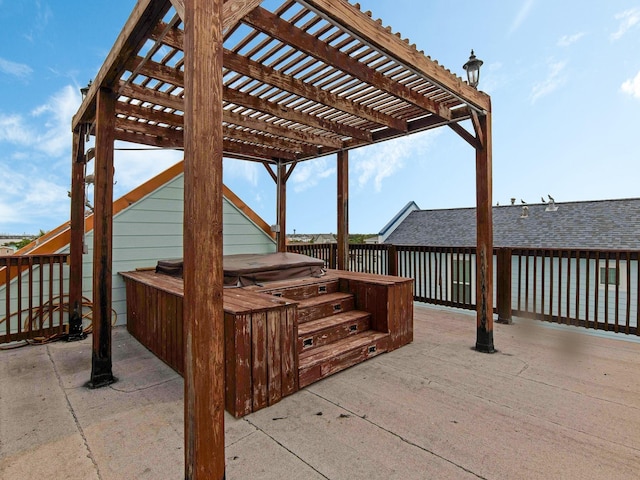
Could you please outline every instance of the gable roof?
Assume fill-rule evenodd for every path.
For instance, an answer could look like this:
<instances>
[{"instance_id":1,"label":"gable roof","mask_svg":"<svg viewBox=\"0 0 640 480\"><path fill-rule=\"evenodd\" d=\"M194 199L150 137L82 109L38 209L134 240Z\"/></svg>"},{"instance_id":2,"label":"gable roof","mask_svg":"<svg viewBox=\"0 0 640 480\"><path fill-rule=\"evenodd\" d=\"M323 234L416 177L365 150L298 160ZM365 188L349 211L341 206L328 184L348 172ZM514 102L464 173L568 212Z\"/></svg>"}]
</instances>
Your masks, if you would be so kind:
<instances>
[{"instance_id":1,"label":"gable roof","mask_svg":"<svg viewBox=\"0 0 640 480\"><path fill-rule=\"evenodd\" d=\"M413 201L410 201L380 230L379 235L379 241L384 242L387 236L393 232L398 223L402 221L411 211L419 210L419 206Z\"/></svg>"},{"instance_id":2,"label":"gable roof","mask_svg":"<svg viewBox=\"0 0 640 480\"><path fill-rule=\"evenodd\" d=\"M592 249L640 249L640 198L629 199L571 202L557 204L557 211L546 211L547 204L529 204L528 217L522 219L523 205L493 206L494 247L569 248ZM476 208L453 209L412 211L384 243L403 245L413 245L471 247L476 246Z\"/></svg>"},{"instance_id":3,"label":"gable roof","mask_svg":"<svg viewBox=\"0 0 640 480\"><path fill-rule=\"evenodd\" d=\"M184 161L180 161L114 201L113 206L113 215L116 215L184 172ZM69 244L71 235L70 222L65 222L14 253L15 255L36 254L46 254L58 252L62 248ZM269 225L233 192L223 184L223 196L251 220L268 235L272 238L275 236ZM90 232L93 228L94 216L91 214L85 217L85 232Z\"/></svg>"}]
</instances>

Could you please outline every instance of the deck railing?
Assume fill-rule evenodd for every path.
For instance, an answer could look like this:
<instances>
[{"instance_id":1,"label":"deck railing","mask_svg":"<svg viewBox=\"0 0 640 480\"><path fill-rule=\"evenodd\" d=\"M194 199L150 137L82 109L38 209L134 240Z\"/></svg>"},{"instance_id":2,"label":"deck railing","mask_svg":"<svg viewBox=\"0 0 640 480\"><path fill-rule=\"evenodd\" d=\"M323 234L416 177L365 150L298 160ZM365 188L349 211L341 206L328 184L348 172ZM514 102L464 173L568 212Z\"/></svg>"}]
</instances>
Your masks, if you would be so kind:
<instances>
[{"instance_id":1,"label":"deck railing","mask_svg":"<svg viewBox=\"0 0 640 480\"><path fill-rule=\"evenodd\" d=\"M638 266L639 251L602 250L526 249L495 248L494 253L494 310L501 321L509 321L512 315L589 328L640 335L637 326L640 321L640 270ZM444 247L350 244L348 268L353 271L402 276L414 279L414 299L421 302L473 310L475 309L475 248L459 247ZM288 250L324 259L328 268L335 268L337 252L336 244L311 245L291 244Z\"/></svg>"},{"instance_id":2,"label":"deck railing","mask_svg":"<svg viewBox=\"0 0 640 480\"><path fill-rule=\"evenodd\" d=\"M46 255L22 255L0 256L0 290L2 294L0 301L0 343L51 337L53 335L64 333L67 316L63 307L65 295L64 267L68 259L68 254L50 254Z\"/></svg>"}]
</instances>

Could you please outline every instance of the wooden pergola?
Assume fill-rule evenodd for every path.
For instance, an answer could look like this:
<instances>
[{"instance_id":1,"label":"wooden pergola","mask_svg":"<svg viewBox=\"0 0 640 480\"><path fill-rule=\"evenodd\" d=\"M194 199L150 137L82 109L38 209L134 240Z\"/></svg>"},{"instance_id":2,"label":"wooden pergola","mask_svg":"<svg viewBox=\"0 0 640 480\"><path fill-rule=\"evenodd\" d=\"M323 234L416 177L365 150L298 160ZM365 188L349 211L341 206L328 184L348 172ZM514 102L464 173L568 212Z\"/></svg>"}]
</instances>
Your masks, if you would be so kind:
<instances>
[{"instance_id":1,"label":"wooden pergola","mask_svg":"<svg viewBox=\"0 0 640 480\"><path fill-rule=\"evenodd\" d=\"M81 299L84 186L85 136L95 135L95 211L93 273L93 350L90 386L98 387L113 382L110 339L113 165L115 139L149 146L183 148L185 161L184 261L185 374L185 478L224 479L224 337L222 299L222 156L262 162L278 185L278 250L286 250L286 182L298 162L336 153L338 166L338 267L346 267L348 236L348 150L447 124L476 150L477 230L477 350L493 352L493 299L491 191L491 108L489 96L472 87L355 5L339 0L282 0L275 9L266 8L275 2L256 0L139 0L73 120L72 226L70 303L77 313ZM459 124L471 119L472 132Z\"/></svg>"}]
</instances>

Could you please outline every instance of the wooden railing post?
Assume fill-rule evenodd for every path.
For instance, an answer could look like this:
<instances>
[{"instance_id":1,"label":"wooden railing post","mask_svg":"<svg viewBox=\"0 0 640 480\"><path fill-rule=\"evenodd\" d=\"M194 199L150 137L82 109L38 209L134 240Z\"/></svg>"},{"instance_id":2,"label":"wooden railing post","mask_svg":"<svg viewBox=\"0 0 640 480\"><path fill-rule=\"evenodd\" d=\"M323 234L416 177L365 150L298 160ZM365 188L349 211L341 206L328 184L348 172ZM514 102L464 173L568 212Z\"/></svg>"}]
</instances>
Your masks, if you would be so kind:
<instances>
[{"instance_id":1,"label":"wooden railing post","mask_svg":"<svg viewBox=\"0 0 640 480\"><path fill-rule=\"evenodd\" d=\"M337 244L329 244L329 268L332 269L336 269L337 265Z\"/></svg>"},{"instance_id":2,"label":"wooden railing post","mask_svg":"<svg viewBox=\"0 0 640 480\"><path fill-rule=\"evenodd\" d=\"M498 323L508 324L512 324L512 256L510 248L497 248L497 279L496 287Z\"/></svg>"},{"instance_id":3,"label":"wooden railing post","mask_svg":"<svg viewBox=\"0 0 640 480\"><path fill-rule=\"evenodd\" d=\"M390 245L387 251L388 259L388 275L393 276L398 276L398 268L397 249L395 245Z\"/></svg>"}]
</instances>

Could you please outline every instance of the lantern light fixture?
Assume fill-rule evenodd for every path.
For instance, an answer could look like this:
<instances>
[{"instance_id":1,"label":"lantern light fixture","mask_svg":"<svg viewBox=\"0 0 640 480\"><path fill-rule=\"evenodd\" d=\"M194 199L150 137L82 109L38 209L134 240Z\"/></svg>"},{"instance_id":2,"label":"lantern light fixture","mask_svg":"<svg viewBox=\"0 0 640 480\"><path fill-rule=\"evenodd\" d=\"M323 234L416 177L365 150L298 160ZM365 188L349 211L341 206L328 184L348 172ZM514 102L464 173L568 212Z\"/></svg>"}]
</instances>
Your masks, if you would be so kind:
<instances>
[{"instance_id":1,"label":"lantern light fixture","mask_svg":"<svg viewBox=\"0 0 640 480\"><path fill-rule=\"evenodd\" d=\"M473 50L471 50L471 54L468 61L463 65L464 70L466 71L469 85L475 88L477 88L479 81L480 72L480 68L484 62L476 57Z\"/></svg>"},{"instance_id":2,"label":"lantern light fixture","mask_svg":"<svg viewBox=\"0 0 640 480\"><path fill-rule=\"evenodd\" d=\"M87 96L92 83L92 79L91 81L90 79L86 87L84 87L80 88L82 98L83 102L84 100Z\"/></svg>"}]
</instances>

